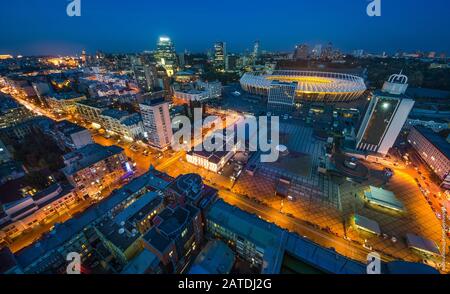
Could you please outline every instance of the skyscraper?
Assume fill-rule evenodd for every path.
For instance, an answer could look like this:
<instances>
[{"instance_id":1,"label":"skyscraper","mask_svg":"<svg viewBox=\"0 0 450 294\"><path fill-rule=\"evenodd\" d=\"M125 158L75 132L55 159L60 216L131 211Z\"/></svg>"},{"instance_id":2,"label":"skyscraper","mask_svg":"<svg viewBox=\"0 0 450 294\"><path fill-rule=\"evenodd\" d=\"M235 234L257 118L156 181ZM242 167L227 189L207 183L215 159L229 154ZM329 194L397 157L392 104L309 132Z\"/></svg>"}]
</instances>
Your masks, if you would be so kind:
<instances>
[{"instance_id":1,"label":"skyscraper","mask_svg":"<svg viewBox=\"0 0 450 294\"><path fill-rule=\"evenodd\" d=\"M168 76L170 77L175 73L177 65L177 56L174 45L169 37L160 37L157 44L157 48L155 54L155 58L158 64L162 65L166 70Z\"/></svg>"},{"instance_id":2,"label":"skyscraper","mask_svg":"<svg viewBox=\"0 0 450 294\"><path fill-rule=\"evenodd\" d=\"M408 98L405 94L408 84L408 78L400 73L392 75L389 78L384 84L382 90L375 92L363 120L357 135L357 149L363 151L378 153L386 155L395 142L414 104L414 100Z\"/></svg>"},{"instance_id":3,"label":"skyscraper","mask_svg":"<svg viewBox=\"0 0 450 294\"><path fill-rule=\"evenodd\" d=\"M260 41L258 40L256 41L255 41L254 45L253 54L253 58L256 59L259 57L260 51Z\"/></svg>"},{"instance_id":4,"label":"skyscraper","mask_svg":"<svg viewBox=\"0 0 450 294\"><path fill-rule=\"evenodd\" d=\"M322 46L323 45L319 44L317 45L316 45L312 51L312 57L316 59L319 59L322 53Z\"/></svg>"},{"instance_id":5,"label":"skyscraper","mask_svg":"<svg viewBox=\"0 0 450 294\"><path fill-rule=\"evenodd\" d=\"M333 45L330 41L322 52L321 57L321 59L332 59L333 55Z\"/></svg>"},{"instance_id":6,"label":"skyscraper","mask_svg":"<svg viewBox=\"0 0 450 294\"><path fill-rule=\"evenodd\" d=\"M227 56L226 43L224 42L216 42L214 45L214 66L217 71L223 71L227 68L226 63Z\"/></svg>"},{"instance_id":7,"label":"skyscraper","mask_svg":"<svg viewBox=\"0 0 450 294\"><path fill-rule=\"evenodd\" d=\"M171 144L173 135L170 116L169 109L169 103L163 100L165 98L159 98L146 101L144 103L140 104L140 108L143 121L144 129L144 135L148 140L150 144L159 149L164 150L168 148Z\"/></svg>"}]
</instances>

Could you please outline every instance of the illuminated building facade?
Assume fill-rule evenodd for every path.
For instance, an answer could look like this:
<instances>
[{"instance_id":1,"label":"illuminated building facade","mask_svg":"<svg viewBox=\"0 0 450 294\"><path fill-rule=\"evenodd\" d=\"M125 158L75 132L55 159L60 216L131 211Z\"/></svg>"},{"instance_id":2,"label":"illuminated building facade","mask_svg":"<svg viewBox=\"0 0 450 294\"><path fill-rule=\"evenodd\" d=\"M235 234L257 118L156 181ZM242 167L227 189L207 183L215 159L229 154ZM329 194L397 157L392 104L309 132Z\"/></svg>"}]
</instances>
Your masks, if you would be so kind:
<instances>
[{"instance_id":1,"label":"illuminated building facade","mask_svg":"<svg viewBox=\"0 0 450 294\"><path fill-rule=\"evenodd\" d=\"M414 105L414 100L410 99L404 95L408 86L408 78L400 74L398 75L392 75L385 83L382 90L375 92L371 100L357 135L357 150L386 155L395 142L411 111Z\"/></svg>"},{"instance_id":2,"label":"illuminated building facade","mask_svg":"<svg viewBox=\"0 0 450 294\"><path fill-rule=\"evenodd\" d=\"M420 126L414 126L411 130L408 136L408 141L417 152L419 155L427 164L442 181L442 185L448 189L450 188L450 144L442 137L430 129Z\"/></svg>"},{"instance_id":3,"label":"illuminated building facade","mask_svg":"<svg viewBox=\"0 0 450 294\"><path fill-rule=\"evenodd\" d=\"M359 99L366 90L366 86L363 79L357 76L340 73L305 71L285 70L277 70L270 73L258 72L245 73L240 80L240 84L245 91L253 94L267 97L273 81L293 83L297 83L295 102L321 102L328 103L352 101Z\"/></svg>"},{"instance_id":4,"label":"illuminated building facade","mask_svg":"<svg viewBox=\"0 0 450 294\"><path fill-rule=\"evenodd\" d=\"M177 56L174 45L170 38L166 37L160 37L157 44L157 48L154 56L158 64L162 65L165 69L168 76L171 77L176 72L177 66Z\"/></svg>"},{"instance_id":5,"label":"illuminated building facade","mask_svg":"<svg viewBox=\"0 0 450 294\"><path fill-rule=\"evenodd\" d=\"M169 103L163 100L165 98L159 98L153 99L140 104L140 108L144 127L144 136L148 141L151 145L161 150L167 149L171 145L173 137L172 127L171 122L169 110Z\"/></svg>"},{"instance_id":6,"label":"illuminated building facade","mask_svg":"<svg viewBox=\"0 0 450 294\"><path fill-rule=\"evenodd\" d=\"M96 144L91 144L63 156L65 167L62 171L68 180L77 190L80 196L85 197L95 197L99 195L101 191L119 179L126 173L126 157L122 148L113 145L106 147Z\"/></svg>"},{"instance_id":7,"label":"illuminated building facade","mask_svg":"<svg viewBox=\"0 0 450 294\"><path fill-rule=\"evenodd\" d=\"M28 110L22 105L15 102L11 97L4 95L0 94L0 129L11 127L16 125L23 121L28 119L28 118L32 117L32 113Z\"/></svg>"},{"instance_id":8,"label":"illuminated building facade","mask_svg":"<svg viewBox=\"0 0 450 294\"><path fill-rule=\"evenodd\" d=\"M226 43L224 42L216 42L214 45L214 66L217 71L225 71L227 68L227 56Z\"/></svg>"},{"instance_id":9,"label":"illuminated building facade","mask_svg":"<svg viewBox=\"0 0 450 294\"><path fill-rule=\"evenodd\" d=\"M74 114L76 111L76 103L86 99L86 96L73 92L68 93L60 93L56 94L56 93L46 97L46 102L48 103L49 107L53 112L69 114Z\"/></svg>"},{"instance_id":10,"label":"illuminated building facade","mask_svg":"<svg viewBox=\"0 0 450 294\"><path fill-rule=\"evenodd\" d=\"M186 86L178 87L175 84L173 87L173 91L174 101L177 101L181 103L188 103L194 101L198 101L202 102L207 100L220 98L222 94L222 85L219 81L213 82L209 82L197 81L197 82L190 84Z\"/></svg>"},{"instance_id":11,"label":"illuminated building facade","mask_svg":"<svg viewBox=\"0 0 450 294\"><path fill-rule=\"evenodd\" d=\"M29 230L35 227L56 215L61 215L67 213L71 208L75 207L77 199L78 199L73 187L70 185L53 184L53 185L32 195L28 194L24 196L18 195L14 198L10 195L4 195L1 200L3 204L4 217L0 218L0 228L7 238L12 239L21 235L24 231Z\"/></svg>"},{"instance_id":12,"label":"illuminated building facade","mask_svg":"<svg viewBox=\"0 0 450 294\"><path fill-rule=\"evenodd\" d=\"M240 140L236 140L236 135L231 138L226 137L225 135L219 134L213 134L214 138L207 139L213 141L221 137L223 144L221 150L209 151L204 150L200 151L196 151L195 148L191 151L186 154L186 161L194 165L202 167L205 169L216 173L220 171L231 158L235 155L241 144ZM229 149L227 149L228 146L233 146Z\"/></svg>"}]
</instances>

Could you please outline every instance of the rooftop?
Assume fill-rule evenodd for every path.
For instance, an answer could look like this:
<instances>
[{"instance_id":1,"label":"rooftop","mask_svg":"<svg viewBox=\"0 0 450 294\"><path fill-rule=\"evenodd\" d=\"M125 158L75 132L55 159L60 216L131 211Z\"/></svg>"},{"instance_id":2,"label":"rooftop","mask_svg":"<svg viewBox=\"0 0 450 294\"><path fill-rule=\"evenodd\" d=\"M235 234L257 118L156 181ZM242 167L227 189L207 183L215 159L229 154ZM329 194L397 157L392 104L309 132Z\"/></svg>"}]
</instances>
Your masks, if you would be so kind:
<instances>
[{"instance_id":1,"label":"rooftop","mask_svg":"<svg viewBox=\"0 0 450 294\"><path fill-rule=\"evenodd\" d=\"M55 99L58 100L67 100L76 99L80 98L81 99L85 99L86 97L84 95L76 93L77 92L68 92L64 93L52 93L50 97Z\"/></svg>"},{"instance_id":2,"label":"rooftop","mask_svg":"<svg viewBox=\"0 0 450 294\"><path fill-rule=\"evenodd\" d=\"M155 192L151 191L143 195L115 217L115 222L118 224L129 221L133 222L135 220L139 221L142 217L146 216L149 212L153 211L156 207L162 203L163 199Z\"/></svg>"},{"instance_id":3,"label":"rooftop","mask_svg":"<svg viewBox=\"0 0 450 294\"><path fill-rule=\"evenodd\" d=\"M121 153L123 150L122 148L114 145L110 146L104 146L97 144L89 144L79 149L64 155L64 161L68 161L72 162L63 169L64 173L71 175L98 162L106 159L110 157Z\"/></svg>"},{"instance_id":4,"label":"rooftop","mask_svg":"<svg viewBox=\"0 0 450 294\"><path fill-rule=\"evenodd\" d=\"M156 227L153 227L149 232L144 235L143 239L150 244L157 250L161 253L164 253L170 244L172 244L172 240L160 233L158 231Z\"/></svg>"},{"instance_id":5,"label":"rooftop","mask_svg":"<svg viewBox=\"0 0 450 294\"><path fill-rule=\"evenodd\" d=\"M73 218L62 224L56 225L52 232L43 236L39 241L27 247L16 253L16 257L19 263L22 267L26 267L44 255L49 254L63 244L71 239L77 234L81 232L85 227L104 216L112 209L124 201L132 195L143 189L159 189L169 184L155 175L155 172L151 171L135 179L120 189L115 191L108 197L96 205L89 208L79 215L75 215Z\"/></svg>"},{"instance_id":6,"label":"rooftop","mask_svg":"<svg viewBox=\"0 0 450 294\"><path fill-rule=\"evenodd\" d=\"M73 134L78 133L82 131L85 131L86 129L80 126L70 122L66 120L63 120L56 125L56 128L62 133L67 136L69 136Z\"/></svg>"},{"instance_id":7,"label":"rooftop","mask_svg":"<svg viewBox=\"0 0 450 294\"><path fill-rule=\"evenodd\" d=\"M130 126L135 125L142 121L142 120L141 116L137 113L135 113L124 119L122 122L123 125Z\"/></svg>"},{"instance_id":8,"label":"rooftop","mask_svg":"<svg viewBox=\"0 0 450 294\"><path fill-rule=\"evenodd\" d=\"M234 264L235 260L235 255L233 251L223 242L219 240L213 240L208 242L197 257L194 263L189 272L189 274L229 274Z\"/></svg>"},{"instance_id":9,"label":"rooftop","mask_svg":"<svg viewBox=\"0 0 450 294\"><path fill-rule=\"evenodd\" d=\"M221 199L213 205L208 213L208 219L223 227L233 231L236 235L255 244L255 245L264 249L264 266L262 270L263 273L279 273L283 259L283 255L286 253L324 272L339 274L361 274L366 272L366 265L352 260L340 255L334 251L320 246L311 241L292 233L290 233L271 223L265 221L252 214L246 212L226 203Z\"/></svg>"},{"instance_id":10,"label":"rooftop","mask_svg":"<svg viewBox=\"0 0 450 294\"><path fill-rule=\"evenodd\" d=\"M141 235L136 229L124 227L118 224L108 217L104 218L96 227L99 232L110 242L116 247L123 251L125 251L135 242L139 239Z\"/></svg>"},{"instance_id":11,"label":"rooftop","mask_svg":"<svg viewBox=\"0 0 450 294\"><path fill-rule=\"evenodd\" d=\"M15 161L11 161L4 163L0 164L0 179L2 179L12 174L13 173L23 173L25 172L21 164Z\"/></svg>"},{"instance_id":12,"label":"rooftop","mask_svg":"<svg viewBox=\"0 0 450 294\"><path fill-rule=\"evenodd\" d=\"M414 126L415 129L431 143L441 152L449 159L450 159L450 145L446 140L446 139L442 137L437 133L428 128L421 126Z\"/></svg>"},{"instance_id":13,"label":"rooftop","mask_svg":"<svg viewBox=\"0 0 450 294\"><path fill-rule=\"evenodd\" d=\"M22 108L23 106L18 103L11 97L6 95L0 94L0 113L4 113L10 110L18 108Z\"/></svg>"},{"instance_id":14,"label":"rooftop","mask_svg":"<svg viewBox=\"0 0 450 294\"><path fill-rule=\"evenodd\" d=\"M129 262L126 266L122 271L121 274L145 274L148 269L153 265L155 265L159 264L159 260L157 256L153 253L145 248L144 249L144 250Z\"/></svg>"},{"instance_id":15,"label":"rooftop","mask_svg":"<svg viewBox=\"0 0 450 294\"><path fill-rule=\"evenodd\" d=\"M123 111L115 109L107 109L102 112L103 117L104 116L106 116L117 120L121 120L130 115L127 111Z\"/></svg>"},{"instance_id":16,"label":"rooftop","mask_svg":"<svg viewBox=\"0 0 450 294\"><path fill-rule=\"evenodd\" d=\"M188 174L184 175L181 175L178 177L170 184L169 188L175 191L177 194L185 196L192 201L196 201L202 194L203 182L201 177L197 174Z\"/></svg>"},{"instance_id":17,"label":"rooftop","mask_svg":"<svg viewBox=\"0 0 450 294\"><path fill-rule=\"evenodd\" d=\"M370 190L366 192L365 191L365 195L369 201L381 206L395 210L402 211L404 208L403 204L395 197L395 194L390 191L375 187L371 186L370 185Z\"/></svg>"}]
</instances>

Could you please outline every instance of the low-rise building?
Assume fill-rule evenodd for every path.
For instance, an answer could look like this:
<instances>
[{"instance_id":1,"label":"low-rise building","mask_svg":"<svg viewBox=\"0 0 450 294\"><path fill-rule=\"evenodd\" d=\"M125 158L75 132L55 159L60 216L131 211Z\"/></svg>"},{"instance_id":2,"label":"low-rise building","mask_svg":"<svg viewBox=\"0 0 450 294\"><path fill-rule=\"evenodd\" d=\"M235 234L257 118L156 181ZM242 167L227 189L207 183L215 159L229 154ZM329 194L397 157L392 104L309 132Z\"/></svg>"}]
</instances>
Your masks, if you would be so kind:
<instances>
[{"instance_id":1,"label":"low-rise building","mask_svg":"<svg viewBox=\"0 0 450 294\"><path fill-rule=\"evenodd\" d=\"M410 129L415 126L421 126L432 129L433 131L437 132L445 130L447 130L449 127L450 122L445 120L433 119L428 119L424 117L421 118L417 117L413 117L412 119L411 115L407 120L405 124L405 129Z\"/></svg>"},{"instance_id":2,"label":"low-rise building","mask_svg":"<svg viewBox=\"0 0 450 294\"><path fill-rule=\"evenodd\" d=\"M21 177L25 176L25 171L22 165L19 163L15 161L10 161L0 164L0 184L3 184L9 181L21 178Z\"/></svg>"},{"instance_id":3,"label":"low-rise building","mask_svg":"<svg viewBox=\"0 0 450 294\"><path fill-rule=\"evenodd\" d=\"M90 144L63 156L64 162L66 166L62 170L69 182L76 188L80 195L94 197L100 194L102 190L120 179L126 172L126 157L122 148L115 146L111 146L105 147L98 144Z\"/></svg>"},{"instance_id":4,"label":"low-rise building","mask_svg":"<svg viewBox=\"0 0 450 294\"><path fill-rule=\"evenodd\" d=\"M56 142L61 149L64 150L68 149L73 150L79 149L87 145L94 143L92 139L91 133L86 129L82 127L65 120L58 123L50 130L52 137Z\"/></svg>"},{"instance_id":5,"label":"low-rise building","mask_svg":"<svg viewBox=\"0 0 450 294\"><path fill-rule=\"evenodd\" d=\"M195 147L190 151L186 154L186 158L187 162L214 172L219 172L225 165L236 153L240 147L241 141L237 140L236 136L229 138L221 134L213 134L214 137L209 139L214 145L214 141L218 139L222 141L223 146L219 150L211 151L207 151L200 148ZM197 150L201 150L203 151L195 151Z\"/></svg>"},{"instance_id":6,"label":"low-rise building","mask_svg":"<svg viewBox=\"0 0 450 294\"><path fill-rule=\"evenodd\" d=\"M408 136L408 141L418 154L442 181L442 186L450 189L450 144L442 137L430 129L420 126L414 126L411 130Z\"/></svg>"},{"instance_id":7,"label":"low-rise building","mask_svg":"<svg viewBox=\"0 0 450 294\"><path fill-rule=\"evenodd\" d=\"M72 114L76 113L76 103L81 101L86 100L86 96L73 92L66 93L54 93L46 97L46 101L49 107L52 111L57 113Z\"/></svg>"},{"instance_id":8,"label":"low-rise building","mask_svg":"<svg viewBox=\"0 0 450 294\"><path fill-rule=\"evenodd\" d=\"M18 196L4 194L0 200L3 205L3 210L6 216L1 221L0 226L1 230L5 233L8 238L13 239L20 235L25 231L34 227L57 215L61 215L65 213L75 206L77 201L77 196L72 186L55 183L49 187L32 195L23 196L14 194Z\"/></svg>"},{"instance_id":9,"label":"low-rise building","mask_svg":"<svg viewBox=\"0 0 450 294\"><path fill-rule=\"evenodd\" d=\"M199 101L202 102L207 100L220 98L222 95L222 85L219 81L213 82L208 82L198 81L193 83L185 84L174 85L173 90L174 100L176 101L178 100L183 103L187 103L195 101Z\"/></svg>"},{"instance_id":10,"label":"low-rise building","mask_svg":"<svg viewBox=\"0 0 450 294\"><path fill-rule=\"evenodd\" d=\"M143 129L143 123L140 115L136 113L131 114L126 111L122 111L114 109L107 109L102 112L100 116L100 120L96 122L106 129L106 131L119 135L130 141L143 137L144 130Z\"/></svg>"},{"instance_id":11,"label":"low-rise building","mask_svg":"<svg viewBox=\"0 0 450 294\"><path fill-rule=\"evenodd\" d=\"M3 95L5 94L0 94L0 129L11 127L16 125L32 117L32 113L22 105L18 103L9 96Z\"/></svg>"},{"instance_id":12,"label":"low-rise building","mask_svg":"<svg viewBox=\"0 0 450 294\"><path fill-rule=\"evenodd\" d=\"M102 112L108 109L108 105L105 103L98 102L89 100L85 100L83 101L77 102L76 105L77 113L84 119L90 122L99 124L98 123L102 120L100 116ZM100 126L97 127L100 128Z\"/></svg>"}]
</instances>

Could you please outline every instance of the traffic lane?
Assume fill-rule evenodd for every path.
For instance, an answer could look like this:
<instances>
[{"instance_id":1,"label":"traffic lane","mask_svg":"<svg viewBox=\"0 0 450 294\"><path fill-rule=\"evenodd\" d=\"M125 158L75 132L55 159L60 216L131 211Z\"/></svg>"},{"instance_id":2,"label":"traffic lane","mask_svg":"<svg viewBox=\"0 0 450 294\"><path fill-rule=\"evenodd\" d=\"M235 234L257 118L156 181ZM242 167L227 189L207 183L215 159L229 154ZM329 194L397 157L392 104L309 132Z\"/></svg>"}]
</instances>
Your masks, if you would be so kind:
<instances>
[{"instance_id":1,"label":"traffic lane","mask_svg":"<svg viewBox=\"0 0 450 294\"><path fill-rule=\"evenodd\" d=\"M303 224L298 220L285 215L274 209L259 205L251 201L238 196L231 192L224 190L219 190L219 196L230 204L238 207L248 212L259 216L267 221L273 222L279 226L288 230L296 232L301 236L305 236L310 240L324 247L333 249L339 253L350 258L364 262L366 261L367 255L370 251L359 245L354 245L351 241L347 241L333 235L327 234ZM389 261L390 259L384 256L381 258L385 261Z\"/></svg>"}]
</instances>

